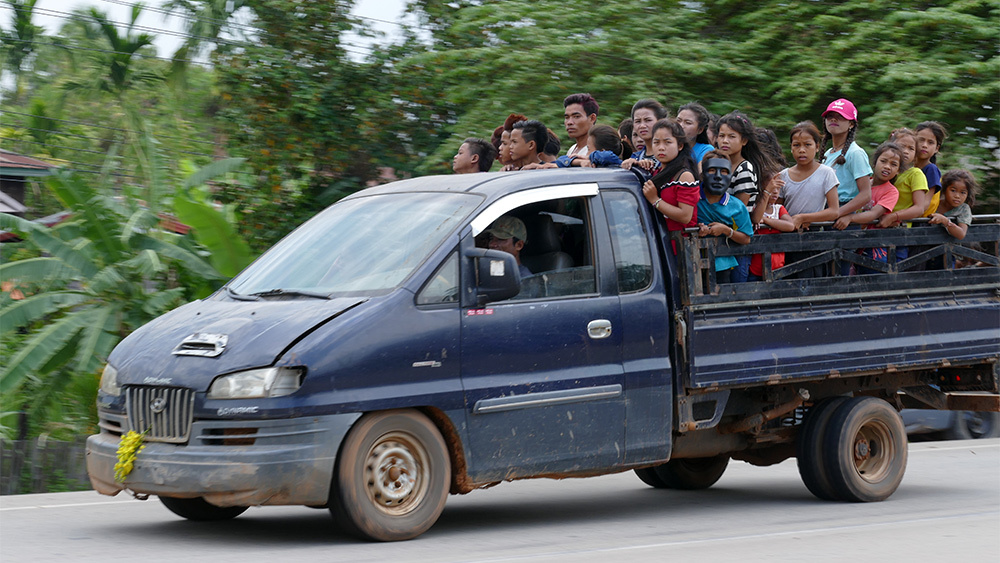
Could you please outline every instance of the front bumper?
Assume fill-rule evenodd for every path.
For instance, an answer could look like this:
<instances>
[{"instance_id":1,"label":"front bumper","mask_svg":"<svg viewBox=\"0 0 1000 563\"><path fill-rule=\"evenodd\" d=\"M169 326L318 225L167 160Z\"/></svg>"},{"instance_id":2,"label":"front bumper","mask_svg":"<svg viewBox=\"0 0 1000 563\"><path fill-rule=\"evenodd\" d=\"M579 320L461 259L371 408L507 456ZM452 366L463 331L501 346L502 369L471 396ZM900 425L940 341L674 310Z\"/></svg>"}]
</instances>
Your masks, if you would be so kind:
<instances>
[{"instance_id":1,"label":"front bumper","mask_svg":"<svg viewBox=\"0 0 1000 563\"><path fill-rule=\"evenodd\" d=\"M120 437L108 432L90 436L87 441L87 469L93 486L99 493L113 496L126 489L136 493L185 498L200 497L217 506L284 505L323 505L327 503L338 449L350 426L360 417L360 413L351 413L280 420L238 421L194 421L189 444L146 443L146 448L139 453L133 469L123 484L113 480ZM242 432L235 438L220 438L221 432L238 427Z\"/></svg>"}]
</instances>

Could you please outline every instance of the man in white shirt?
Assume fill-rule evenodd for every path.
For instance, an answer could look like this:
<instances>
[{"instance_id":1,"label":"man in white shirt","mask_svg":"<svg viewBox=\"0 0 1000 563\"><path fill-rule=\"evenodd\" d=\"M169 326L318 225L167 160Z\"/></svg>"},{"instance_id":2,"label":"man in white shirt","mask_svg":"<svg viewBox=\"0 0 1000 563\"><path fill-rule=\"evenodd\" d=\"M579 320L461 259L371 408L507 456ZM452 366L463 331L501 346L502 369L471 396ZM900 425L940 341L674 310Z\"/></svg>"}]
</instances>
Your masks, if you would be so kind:
<instances>
[{"instance_id":1,"label":"man in white shirt","mask_svg":"<svg viewBox=\"0 0 1000 563\"><path fill-rule=\"evenodd\" d=\"M588 93L578 93L566 97L564 101L564 125L568 134L575 142L567 152L567 156L587 157L589 153L588 144L588 134L596 122L599 110L599 105L593 96Z\"/></svg>"}]
</instances>

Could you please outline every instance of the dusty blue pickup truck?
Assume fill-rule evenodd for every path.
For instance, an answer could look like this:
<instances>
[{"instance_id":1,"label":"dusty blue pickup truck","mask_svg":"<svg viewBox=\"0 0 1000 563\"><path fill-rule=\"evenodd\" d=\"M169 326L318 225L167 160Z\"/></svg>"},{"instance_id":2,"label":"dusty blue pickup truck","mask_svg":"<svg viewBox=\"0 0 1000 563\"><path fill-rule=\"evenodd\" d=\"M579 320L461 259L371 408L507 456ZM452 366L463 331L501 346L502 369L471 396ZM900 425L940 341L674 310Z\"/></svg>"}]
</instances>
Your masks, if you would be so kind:
<instances>
[{"instance_id":1,"label":"dusty blue pickup truck","mask_svg":"<svg viewBox=\"0 0 1000 563\"><path fill-rule=\"evenodd\" d=\"M105 494L157 495L167 508L187 519L231 519L254 505L328 506L339 526L366 539L411 539L433 526L449 496L512 479L581 477L632 470L651 487L693 489L712 486L732 458L766 466L796 456L804 483L820 499L873 502L890 496L900 483L907 460L906 435L898 411L905 407L996 411L1000 328L1000 270L997 219L974 224L961 245L935 227L757 236L747 247L668 231L642 197L640 180L630 171L577 169L415 178L361 191L335 204L298 228L215 294L172 311L134 332L113 351L103 374L98 401L100 433L88 439L88 468L94 488ZM781 252L807 257L774 270L766 257L762 282L717 285L710 269L715 256ZM500 218L524 224L519 256L490 247L483 240ZM127 431L144 433L145 446L123 483L115 480L116 449ZM876 274L815 276L816 269L838 273L843 261L876 270ZM856 251L876 245L889 248L889 262L875 263ZM923 249L897 261L895 247ZM955 269L956 258L975 265Z\"/></svg>"}]
</instances>

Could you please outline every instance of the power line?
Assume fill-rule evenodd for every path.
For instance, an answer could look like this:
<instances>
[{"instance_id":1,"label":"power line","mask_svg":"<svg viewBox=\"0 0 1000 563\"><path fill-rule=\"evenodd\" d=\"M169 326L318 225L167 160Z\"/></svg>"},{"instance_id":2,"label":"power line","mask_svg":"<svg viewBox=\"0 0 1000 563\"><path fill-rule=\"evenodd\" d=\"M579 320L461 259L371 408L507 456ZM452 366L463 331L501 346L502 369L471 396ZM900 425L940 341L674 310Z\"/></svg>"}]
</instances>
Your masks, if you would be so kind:
<instances>
[{"instance_id":1,"label":"power line","mask_svg":"<svg viewBox=\"0 0 1000 563\"><path fill-rule=\"evenodd\" d=\"M30 139L7 139L5 140L39 145L51 148L56 148L94 154L104 155L108 154L104 151L97 151L90 149L86 149L70 147L46 143Z\"/></svg>"},{"instance_id":2,"label":"power line","mask_svg":"<svg viewBox=\"0 0 1000 563\"><path fill-rule=\"evenodd\" d=\"M191 38L219 44L234 46L244 46L246 42L233 41L221 38L214 38L192 34L187 32L181 32L168 29L135 24L132 29L182 38ZM52 18L100 23L97 19L92 16L36 7L35 11L46 13ZM343 42L339 47L346 52L362 56L370 55L374 49L365 45ZM121 27L129 27L128 23L107 19L107 23ZM156 56L142 55L137 53L134 55L146 58L155 58L165 60L175 60ZM353 47L361 49L369 49L368 53L350 49L347 47ZM196 64L208 65L210 63L204 63L188 60L181 60L185 62L190 62ZM107 52L120 53L116 51L105 51Z\"/></svg>"},{"instance_id":3,"label":"power line","mask_svg":"<svg viewBox=\"0 0 1000 563\"><path fill-rule=\"evenodd\" d=\"M30 139L7 139L13 141L25 142L44 146L54 148L105 155L107 151L97 151L90 149L84 149L52 144ZM214 159L214 155L203 153L198 153L176 149L160 148L159 150L166 152L187 154L187 155L208 157Z\"/></svg>"},{"instance_id":4,"label":"power line","mask_svg":"<svg viewBox=\"0 0 1000 563\"><path fill-rule=\"evenodd\" d=\"M8 110L3 110L2 113L7 113L27 117L32 117L73 124L122 132L131 133L145 133L141 131L125 129L85 122L62 119ZM183 137L161 135L157 135L153 138L170 139L193 142L193 143L210 144L216 146L225 146L224 144L211 141L204 141L188 139Z\"/></svg>"},{"instance_id":5,"label":"power line","mask_svg":"<svg viewBox=\"0 0 1000 563\"><path fill-rule=\"evenodd\" d=\"M18 124L16 128L51 133L61 136L68 136L101 142L110 143L115 143L119 141L112 139L105 139L81 135L26 126ZM202 153L161 147L157 149L165 152L180 153L195 156L201 156L214 158L214 155L207 153ZM69 147L60 147L64 149ZM79 150L77 149L69 149L72 150Z\"/></svg>"},{"instance_id":6,"label":"power line","mask_svg":"<svg viewBox=\"0 0 1000 563\"><path fill-rule=\"evenodd\" d=\"M106 22L117 27L129 28L140 31L151 32L160 34L185 38L192 38L218 42L226 44L236 44L226 40L210 38L177 31L165 28L156 28L137 24L133 25L127 23L109 19L105 19ZM100 20L88 14L81 14L50 9L42 8L36 8L35 11L57 18L78 21L94 22L100 24Z\"/></svg>"},{"instance_id":7,"label":"power line","mask_svg":"<svg viewBox=\"0 0 1000 563\"><path fill-rule=\"evenodd\" d=\"M142 10L161 14L172 17L179 17L184 19L205 22L215 24L221 27L226 26L237 28L241 28L245 30L256 31L256 27L236 22L229 22L229 19L225 20L207 17L194 14L185 14L153 6L143 5ZM133 8L137 4L120 0L100 0L107 3Z\"/></svg>"},{"instance_id":8,"label":"power line","mask_svg":"<svg viewBox=\"0 0 1000 563\"><path fill-rule=\"evenodd\" d=\"M235 23L231 23L227 20L222 20L205 16L181 14L177 16L190 20L195 20L222 25L229 25L234 27L255 30L258 28L250 25ZM406 29L416 29L426 31L432 30L418 26L366 16L352 14L350 17L393 25ZM146 6L144 5L142 9L170 16L178 15L172 11L157 7ZM107 3L125 6L130 8L135 6L135 3L122 0L100 0Z\"/></svg>"},{"instance_id":9,"label":"power line","mask_svg":"<svg viewBox=\"0 0 1000 563\"><path fill-rule=\"evenodd\" d=\"M200 65L211 68L211 63L185 59L175 59L153 55L147 55L136 52L131 53L106 49L93 48L74 45L57 45L61 49L97 52L109 54L123 54L133 56L139 58L159 60L170 62L183 62ZM5 41L9 42L48 45L52 44L43 41L6 38Z\"/></svg>"}]
</instances>

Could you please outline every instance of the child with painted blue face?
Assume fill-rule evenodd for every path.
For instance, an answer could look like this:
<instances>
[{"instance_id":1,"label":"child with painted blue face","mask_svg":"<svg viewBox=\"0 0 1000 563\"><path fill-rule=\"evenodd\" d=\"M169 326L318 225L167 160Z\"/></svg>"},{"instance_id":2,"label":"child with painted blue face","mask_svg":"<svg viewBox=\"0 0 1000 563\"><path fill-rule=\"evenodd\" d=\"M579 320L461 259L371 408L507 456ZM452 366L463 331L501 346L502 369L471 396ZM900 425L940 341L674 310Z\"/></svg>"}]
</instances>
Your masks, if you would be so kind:
<instances>
[{"instance_id":1,"label":"child with painted blue face","mask_svg":"<svg viewBox=\"0 0 1000 563\"><path fill-rule=\"evenodd\" d=\"M727 244L731 240L738 244L748 244L753 232L749 212L743 202L727 193L731 180L731 162L725 155L717 151L709 151L703 158L701 164L702 173L701 196L697 208L697 216L699 223L699 236L724 236ZM731 283L733 269L738 265L737 258L730 256L719 256L715 258L716 283Z\"/></svg>"}]
</instances>

